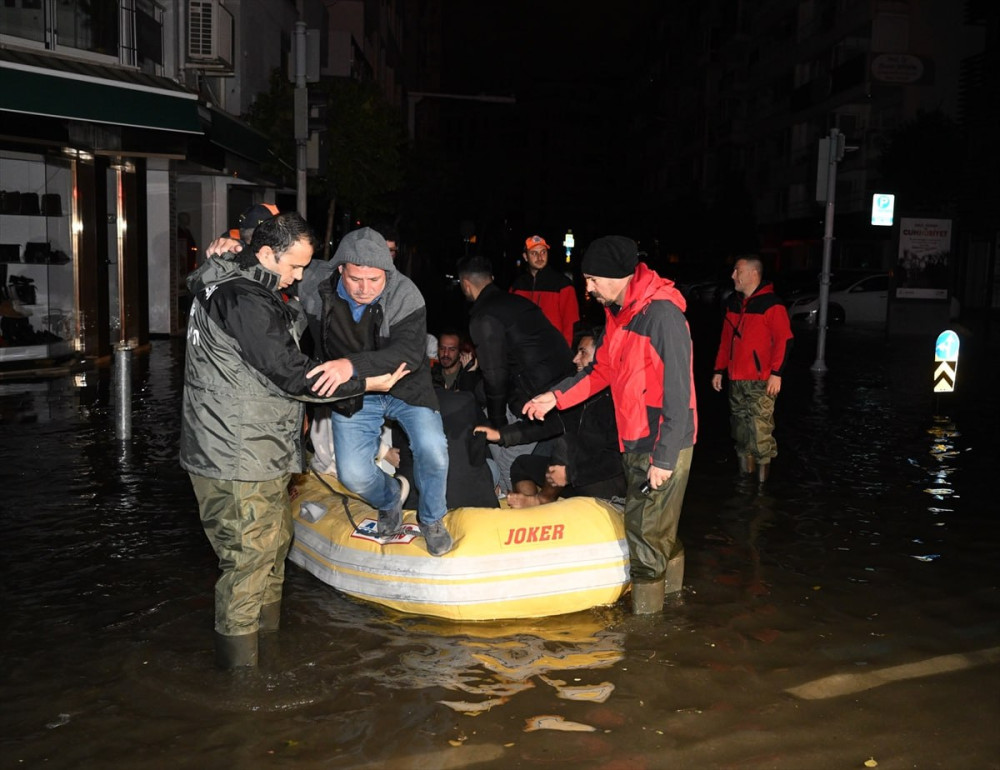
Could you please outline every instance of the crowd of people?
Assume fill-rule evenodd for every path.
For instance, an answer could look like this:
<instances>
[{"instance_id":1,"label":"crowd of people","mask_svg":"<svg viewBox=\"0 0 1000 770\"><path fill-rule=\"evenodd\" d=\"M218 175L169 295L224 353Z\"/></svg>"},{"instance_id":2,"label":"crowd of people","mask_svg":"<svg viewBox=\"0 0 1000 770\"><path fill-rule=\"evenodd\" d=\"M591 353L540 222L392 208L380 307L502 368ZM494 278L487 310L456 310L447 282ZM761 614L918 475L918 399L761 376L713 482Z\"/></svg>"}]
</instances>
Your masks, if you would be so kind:
<instances>
[{"instance_id":1,"label":"crowd of people","mask_svg":"<svg viewBox=\"0 0 1000 770\"><path fill-rule=\"evenodd\" d=\"M239 228L214 241L188 281L194 301L187 337L181 463L190 475L205 532L221 562L215 603L216 661L224 669L256 665L258 634L278 629L285 560L291 540L289 480L307 466L333 476L377 511L376 534L387 541L401 530L404 510L414 510L428 554L439 558L457 547L448 525L448 512L460 507L529 508L573 496L599 497L621 506L630 556L632 610L642 614L662 611L666 594L680 589L684 558L677 531L698 431L692 347L683 298L676 286L643 263L636 241L622 236L599 237L586 248L580 265L587 293L605 309L602 325L584 325L573 280L549 264L547 242L537 234L524 239L525 271L508 290L496 285L490 260L475 254L460 261L456 275L469 308L467 328L447 327L428 334L426 301L417 286L395 263L397 235L387 228L361 227L344 235L330 260L314 258L316 239L302 217L257 205L243 215ZM732 428L740 469L764 480L777 451L773 436L773 408L791 339L787 315L763 276L758 258L739 259L711 385L718 391L728 375Z\"/></svg>"}]
</instances>

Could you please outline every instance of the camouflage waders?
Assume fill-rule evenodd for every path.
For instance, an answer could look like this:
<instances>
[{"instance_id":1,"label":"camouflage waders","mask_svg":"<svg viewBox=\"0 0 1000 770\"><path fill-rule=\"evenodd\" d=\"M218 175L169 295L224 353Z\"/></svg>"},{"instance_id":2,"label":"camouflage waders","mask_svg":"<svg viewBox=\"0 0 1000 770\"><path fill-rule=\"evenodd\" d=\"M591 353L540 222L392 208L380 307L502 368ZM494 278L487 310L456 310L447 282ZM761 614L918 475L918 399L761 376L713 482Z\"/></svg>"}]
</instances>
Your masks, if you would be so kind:
<instances>
[{"instance_id":1,"label":"camouflage waders","mask_svg":"<svg viewBox=\"0 0 1000 770\"><path fill-rule=\"evenodd\" d=\"M226 636L237 636L258 632L261 606L280 602L284 577L285 561L292 539L291 511L287 488L290 477L286 475L271 481L253 482L212 479L189 474L199 506L202 523L206 534L217 556L222 573L215 586L215 631Z\"/></svg>"},{"instance_id":2,"label":"camouflage waders","mask_svg":"<svg viewBox=\"0 0 1000 770\"><path fill-rule=\"evenodd\" d=\"M766 394L767 380L731 380L729 384L729 402L731 421L731 431L736 453L742 464L745 458L751 465L751 472L754 465L767 465L777 454L777 444L772 434L774 429L774 412L775 398Z\"/></svg>"}]
</instances>

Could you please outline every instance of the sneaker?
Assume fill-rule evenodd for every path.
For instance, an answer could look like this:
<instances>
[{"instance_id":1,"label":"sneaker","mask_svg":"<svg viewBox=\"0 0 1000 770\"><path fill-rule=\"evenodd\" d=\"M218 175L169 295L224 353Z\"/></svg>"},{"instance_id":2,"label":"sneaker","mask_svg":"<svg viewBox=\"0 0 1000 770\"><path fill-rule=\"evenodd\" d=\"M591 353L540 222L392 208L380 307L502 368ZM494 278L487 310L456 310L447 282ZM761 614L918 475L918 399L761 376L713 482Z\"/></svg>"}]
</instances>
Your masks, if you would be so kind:
<instances>
[{"instance_id":1,"label":"sneaker","mask_svg":"<svg viewBox=\"0 0 1000 770\"><path fill-rule=\"evenodd\" d=\"M429 524L421 524L420 527L429 553L434 556L441 556L448 552L452 549L454 544L451 536L445 527L442 521L438 520Z\"/></svg>"},{"instance_id":2,"label":"sneaker","mask_svg":"<svg viewBox=\"0 0 1000 770\"><path fill-rule=\"evenodd\" d=\"M381 537L385 537L393 535L400 531L402 527L402 506L409 494L409 482L405 477L400 476L396 477L400 484L400 495L398 503L388 510L380 510L378 514L378 518L376 534Z\"/></svg>"}]
</instances>

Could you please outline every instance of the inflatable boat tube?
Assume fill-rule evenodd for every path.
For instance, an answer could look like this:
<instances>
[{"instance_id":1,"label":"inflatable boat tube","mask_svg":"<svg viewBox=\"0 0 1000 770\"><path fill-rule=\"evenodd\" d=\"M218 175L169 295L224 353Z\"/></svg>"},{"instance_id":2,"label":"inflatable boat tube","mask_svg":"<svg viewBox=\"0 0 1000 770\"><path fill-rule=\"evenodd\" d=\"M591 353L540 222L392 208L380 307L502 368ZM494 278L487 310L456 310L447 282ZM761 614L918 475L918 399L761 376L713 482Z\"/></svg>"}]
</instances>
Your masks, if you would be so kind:
<instances>
[{"instance_id":1,"label":"inflatable boat tube","mask_svg":"<svg viewBox=\"0 0 1000 770\"><path fill-rule=\"evenodd\" d=\"M576 612L616 602L629 587L629 557L621 512L608 502L586 497L562 499L550 504L522 509L461 508L450 511L444 521L456 544L452 551L438 558L428 554L413 510L405 512L403 531L384 542L374 534L378 512L347 491L335 477L310 474L297 477L292 487L294 537L289 559L342 593L407 613L464 621L539 617Z\"/></svg>"}]
</instances>

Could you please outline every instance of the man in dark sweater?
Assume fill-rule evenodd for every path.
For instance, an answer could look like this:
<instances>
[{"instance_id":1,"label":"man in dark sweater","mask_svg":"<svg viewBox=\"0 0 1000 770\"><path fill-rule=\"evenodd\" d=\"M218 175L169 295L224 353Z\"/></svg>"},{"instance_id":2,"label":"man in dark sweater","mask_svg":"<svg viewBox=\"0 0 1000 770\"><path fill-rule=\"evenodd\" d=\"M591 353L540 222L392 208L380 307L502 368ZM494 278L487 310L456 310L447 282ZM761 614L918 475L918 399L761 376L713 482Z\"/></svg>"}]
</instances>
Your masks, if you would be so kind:
<instances>
[{"instance_id":1,"label":"man in dark sweater","mask_svg":"<svg viewBox=\"0 0 1000 770\"><path fill-rule=\"evenodd\" d=\"M458 265L458 276L463 294L472 304L469 313L469 330L485 382L487 418L491 428L498 429L519 420L523 406L534 394L544 390L575 371L570 348L559 331L550 323L537 305L522 297L502 291L493 281L492 266L483 256L471 256ZM502 492L510 491L510 466L516 456L531 452L538 441L561 435L563 428L561 417L556 413L541 423L523 421L514 444L491 445L491 451L499 467Z\"/></svg>"}]
</instances>

